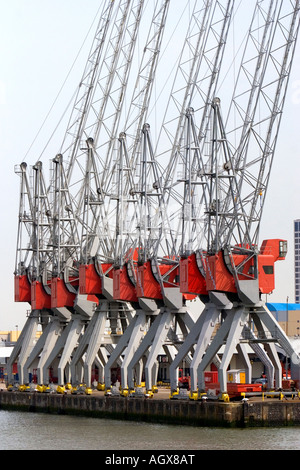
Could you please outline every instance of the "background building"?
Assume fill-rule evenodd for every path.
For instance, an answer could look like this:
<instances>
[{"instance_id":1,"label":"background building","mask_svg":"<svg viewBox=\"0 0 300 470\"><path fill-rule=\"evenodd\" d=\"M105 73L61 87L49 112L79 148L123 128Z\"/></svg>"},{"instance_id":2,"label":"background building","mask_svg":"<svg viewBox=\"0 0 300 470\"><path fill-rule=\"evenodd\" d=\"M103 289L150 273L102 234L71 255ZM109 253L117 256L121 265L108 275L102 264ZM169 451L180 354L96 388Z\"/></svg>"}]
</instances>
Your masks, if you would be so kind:
<instances>
[{"instance_id":1,"label":"background building","mask_svg":"<svg viewBox=\"0 0 300 470\"><path fill-rule=\"evenodd\" d=\"M17 330L8 331L4 331L0 330L0 346L8 346L12 345L9 343L15 343L21 333L21 331ZM3 343L7 343L8 344L3 344Z\"/></svg>"},{"instance_id":2,"label":"background building","mask_svg":"<svg viewBox=\"0 0 300 470\"><path fill-rule=\"evenodd\" d=\"M300 303L300 219L298 219L294 221L294 259L295 279L295 301L296 303Z\"/></svg>"},{"instance_id":3,"label":"background building","mask_svg":"<svg viewBox=\"0 0 300 470\"><path fill-rule=\"evenodd\" d=\"M7 377L6 368L9 358L18 339L22 331L17 329L9 331L0 330L0 383L5 381ZM14 364L13 373L17 375L17 364ZM36 334L36 342L42 333L43 332L39 331Z\"/></svg>"},{"instance_id":4,"label":"background building","mask_svg":"<svg viewBox=\"0 0 300 470\"><path fill-rule=\"evenodd\" d=\"M268 308L286 334L290 337L300 337L300 303L267 303Z\"/></svg>"}]
</instances>

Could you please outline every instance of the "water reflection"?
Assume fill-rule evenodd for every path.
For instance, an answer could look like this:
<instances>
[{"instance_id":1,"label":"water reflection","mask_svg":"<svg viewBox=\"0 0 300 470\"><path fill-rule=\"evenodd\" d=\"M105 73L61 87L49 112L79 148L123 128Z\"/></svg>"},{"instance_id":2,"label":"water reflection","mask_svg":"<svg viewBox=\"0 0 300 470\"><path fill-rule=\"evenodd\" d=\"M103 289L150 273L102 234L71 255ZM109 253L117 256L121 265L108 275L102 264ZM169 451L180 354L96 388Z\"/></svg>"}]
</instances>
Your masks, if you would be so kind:
<instances>
[{"instance_id":1,"label":"water reflection","mask_svg":"<svg viewBox=\"0 0 300 470\"><path fill-rule=\"evenodd\" d=\"M0 450L23 449L32 450L170 450L283 450L300 449L300 431L299 427L287 428L263 428L239 429L201 428L185 426L177 426L91 418L8 411L0 410Z\"/></svg>"}]
</instances>

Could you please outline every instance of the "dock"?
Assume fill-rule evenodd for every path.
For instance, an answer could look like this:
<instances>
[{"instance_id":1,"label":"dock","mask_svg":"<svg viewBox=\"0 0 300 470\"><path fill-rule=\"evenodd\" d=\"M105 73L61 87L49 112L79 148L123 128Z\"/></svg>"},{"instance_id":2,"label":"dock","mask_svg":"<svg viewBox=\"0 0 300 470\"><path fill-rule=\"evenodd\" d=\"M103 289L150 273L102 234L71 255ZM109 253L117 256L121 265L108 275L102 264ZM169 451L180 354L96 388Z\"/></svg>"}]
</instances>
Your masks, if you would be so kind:
<instances>
[{"instance_id":1,"label":"dock","mask_svg":"<svg viewBox=\"0 0 300 470\"><path fill-rule=\"evenodd\" d=\"M259 397L252 397L247 400L243 400L226 402L205 400L201 401L195 401L187 399L172 400L168 398L169 390L163 388L152 399L142 398L135 398L116 396L105 396L104 392L97 391L90 395L74 395L70 393L65 394L9 391L1 388L0 395L0 410L13 410L82 416L98 418L103 418L166 424L200 426L231 427L240 427L300 426L300 400L297 396L280 399L276 397L263 399Z\"/></svg>"}]
</instances>

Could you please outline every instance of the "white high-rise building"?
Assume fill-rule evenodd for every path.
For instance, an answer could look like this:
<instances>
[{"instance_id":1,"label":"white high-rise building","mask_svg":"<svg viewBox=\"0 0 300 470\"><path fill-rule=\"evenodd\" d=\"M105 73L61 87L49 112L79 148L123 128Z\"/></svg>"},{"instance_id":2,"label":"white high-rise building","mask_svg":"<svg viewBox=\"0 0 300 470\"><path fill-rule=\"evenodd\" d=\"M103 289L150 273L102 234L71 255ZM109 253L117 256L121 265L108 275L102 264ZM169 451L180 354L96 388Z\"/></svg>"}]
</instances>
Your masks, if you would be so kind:
<instances>
[{"instance_id":1,"label":"white high-rise building","mask_svg":"<svg viewBox=\"0 0 300 470\"><path fill-rule=\"evenodd\" d=\"M294 221L294 260L295 280L295 301L296 303L300 303L300 219L298 219Z\"/></svg>"}]
</instances>

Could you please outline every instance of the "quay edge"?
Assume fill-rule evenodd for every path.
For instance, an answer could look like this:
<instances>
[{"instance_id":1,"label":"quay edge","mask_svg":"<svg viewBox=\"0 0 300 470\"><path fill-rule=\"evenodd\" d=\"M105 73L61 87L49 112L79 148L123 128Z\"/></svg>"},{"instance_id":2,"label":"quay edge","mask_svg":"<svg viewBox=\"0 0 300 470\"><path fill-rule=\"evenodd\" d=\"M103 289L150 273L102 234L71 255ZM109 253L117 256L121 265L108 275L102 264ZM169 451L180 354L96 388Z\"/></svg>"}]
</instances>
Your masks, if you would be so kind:
<instances>
[{"instance_id":1,"label":"quay edge","mask_svg":"<svg viewBox=\"0 0 300 470\"><path fill-rule=\"evenodd\" d=\"M148 399L136 399L132 398L80 395L72 395L48 394L33 392L16 392L0 391L0 410L15 410L33 412L41 412L57 414L78 415L99 418L104 418L172 424L199 426L234 427L300 426L300 400L281 401L233 402L226 403L222 402L196 402L184 400Z\"/></svg>"}]
</instances>

